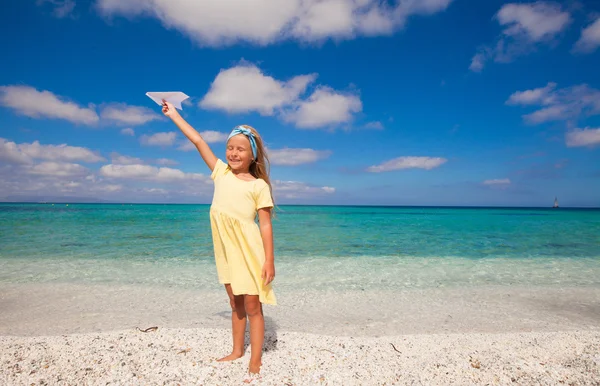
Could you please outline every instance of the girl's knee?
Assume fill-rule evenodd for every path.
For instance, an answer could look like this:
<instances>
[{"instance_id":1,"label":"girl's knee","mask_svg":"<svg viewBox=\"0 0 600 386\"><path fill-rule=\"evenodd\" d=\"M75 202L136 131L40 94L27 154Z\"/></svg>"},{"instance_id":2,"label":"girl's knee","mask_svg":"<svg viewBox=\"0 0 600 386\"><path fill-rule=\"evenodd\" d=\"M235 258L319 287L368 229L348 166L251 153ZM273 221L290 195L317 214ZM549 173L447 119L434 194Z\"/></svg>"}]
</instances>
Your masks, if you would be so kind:
<instances>
[{"instance_id":1,"label":"girl's knee","mask_svg":"<svg viewBox=\"0 0 600 386\"><path fill-rule=\"evenodd\" d=\"M245 307L244 301L244 297L242 296L237 296L231 295L230 298L230 304L233 312L234 311L238 310L240 311L244 311Z\"/></svg>"},{"instance_id":2,"label":"girl's knee","mask_svg":"<svg viewBox=\"0 0 600 386\"><path fill-rule=\"evenodd\" d=\"M262 306L259 300L258 296L254 296L248 295L245 298L244 306L246 310L246 313L250 316L258 315L262 313Z\"/></svg>"}]
</instances>

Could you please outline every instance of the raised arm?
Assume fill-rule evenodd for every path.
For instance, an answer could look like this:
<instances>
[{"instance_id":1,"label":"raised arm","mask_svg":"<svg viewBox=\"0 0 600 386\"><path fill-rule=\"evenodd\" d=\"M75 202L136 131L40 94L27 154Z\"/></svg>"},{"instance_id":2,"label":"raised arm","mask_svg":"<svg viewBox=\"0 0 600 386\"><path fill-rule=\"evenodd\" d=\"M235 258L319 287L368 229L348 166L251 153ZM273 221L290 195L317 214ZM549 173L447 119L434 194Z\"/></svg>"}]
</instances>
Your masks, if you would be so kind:
<instances>
[{"instance_id":1,"label":"raised arm","mask_svg":"<svg viewBox=\"0 0 600 386\"><path fill-rule=\"evenodd\" d=\"M172 104L163 100L163 106L162 111L164 115L170 118L190 141L195 145L203 159L211 171L214 169L217 159L209 146L197 131L180 115Z\"/></svg>"}]
</instances>

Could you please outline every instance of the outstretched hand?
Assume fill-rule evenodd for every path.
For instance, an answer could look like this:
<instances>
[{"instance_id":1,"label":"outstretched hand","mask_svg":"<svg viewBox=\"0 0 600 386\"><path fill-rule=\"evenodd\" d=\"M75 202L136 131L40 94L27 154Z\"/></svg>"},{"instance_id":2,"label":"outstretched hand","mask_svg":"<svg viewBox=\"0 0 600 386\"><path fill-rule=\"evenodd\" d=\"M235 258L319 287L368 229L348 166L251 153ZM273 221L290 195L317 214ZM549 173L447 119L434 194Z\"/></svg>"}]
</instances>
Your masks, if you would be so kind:
<instances>
[{"instance_id":1,"label":"outstretched hand","mask_svg":"<svg viewBox=\"0 0 600 386\"><path fill-rule=\"evenodd\" d=\"M162 111L165 116L172 118L180 114L177 112L175 107L169 102L163 99L162 102L163 102L162 107Z\"/></svg>"},{"instance_id":2,"label":"outstretched hand","mask_svg":"<svg viewBox=\"0 0 600 386\"><path fill-rule=\"evenodd\" d=\"M274 263L272 262L265 262L262 269L262 274L261 276L265 285L269 284L274 280L275 276L275 270Z\"/></svg>"}]
</instances>

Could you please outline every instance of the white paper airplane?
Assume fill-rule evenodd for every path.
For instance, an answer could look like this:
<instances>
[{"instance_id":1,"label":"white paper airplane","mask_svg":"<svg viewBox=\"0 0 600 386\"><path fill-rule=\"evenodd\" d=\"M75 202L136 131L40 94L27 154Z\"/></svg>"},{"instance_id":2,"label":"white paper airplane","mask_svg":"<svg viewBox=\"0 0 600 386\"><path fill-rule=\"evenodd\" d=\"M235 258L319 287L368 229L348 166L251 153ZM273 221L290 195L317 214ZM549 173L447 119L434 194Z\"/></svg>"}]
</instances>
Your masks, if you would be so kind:
<instances>
[{"instance_id":1,"label":"white paper airplane","mask_svg":"<svg viewBox=\"0 0 600 386\"><path fill-rule=\"evenodd\" d=\"M190 97L182 92L147 92L146 95L158 104L162 106L163 102L161 101L164 99L174 105L178 109L182 110L182 106L181 103Z\"/></svg>"}]
</instances>

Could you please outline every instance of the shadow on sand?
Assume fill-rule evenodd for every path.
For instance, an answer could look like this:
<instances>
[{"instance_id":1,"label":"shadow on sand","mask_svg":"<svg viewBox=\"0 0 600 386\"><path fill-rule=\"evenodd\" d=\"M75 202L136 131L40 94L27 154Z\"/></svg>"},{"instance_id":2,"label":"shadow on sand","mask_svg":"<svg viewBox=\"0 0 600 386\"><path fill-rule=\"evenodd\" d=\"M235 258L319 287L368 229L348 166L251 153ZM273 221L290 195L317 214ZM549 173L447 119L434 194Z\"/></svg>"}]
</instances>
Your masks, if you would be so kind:
<instances>
[{"instance_id":1,"label":"shadow on sand","mask_svg":"<svg viewBox=\"0 0 600 386\"><path fill-rule=\"evenodd\" d=\"M275 321L269 316L264 316L265 324L265 332L263 348L263 352L269 352L276 351L277 347L278 338L277 337L277 331L279 327ZM247 322L246 332L245 334L244 351L246 351L250 344L249 326L249 322ZM231 311L224 311L216 313L217 315L230 320L231 316Z\"/></svg>"}]
</instances>

